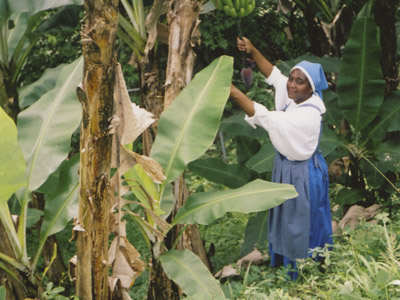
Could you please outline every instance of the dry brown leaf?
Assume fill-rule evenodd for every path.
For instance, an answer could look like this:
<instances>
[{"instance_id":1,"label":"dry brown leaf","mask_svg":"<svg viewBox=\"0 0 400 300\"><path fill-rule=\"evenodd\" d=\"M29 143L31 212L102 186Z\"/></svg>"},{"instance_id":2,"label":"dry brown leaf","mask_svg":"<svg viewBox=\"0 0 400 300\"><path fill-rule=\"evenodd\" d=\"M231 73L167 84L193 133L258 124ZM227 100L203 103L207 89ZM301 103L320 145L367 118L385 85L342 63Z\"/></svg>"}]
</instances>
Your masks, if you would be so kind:
<instances>
[{"instance_id":1,"label":"dry brown leaf","mask_svg":"<svg viewBox=\"0 0 400 300\"><path fill-rule=\"evenodd\" d=\"M162 183L166 178L163 170L159 163L153 159L149 157L142 155L138 154L127 149L123 145L120 148L120 157L121 163L119 173L123 174L129 170L137 163L141 165L146 173L152 178L154 182L158 183Z\"/></svg>"},{"instance_id":2,"label":"dry brown leaf","mask_svg":"<svg viewBox=\"0 0 400 300\"><path fill-rule=\"evenodd\" d=\"M148 35L146 46L144 51L145 55L144 57L147 59L149 53L154 47L157 37L157 24L159 19L161 15L165 14L168 10L168 2L161 0L155 0L150 11L146 18L145 24Z\"/></svg>"},{"instance_id":3,"label":"dry brown leaf","mask_svg":"<svg viewBox=\"0 0 400 300\"><path fill-rule=\"evenodd\" d=\"M354 229L356 224L359 224L361 220L365 220L368 221L374 217L378 212L378 211L381 206L377 204L375 204L367 208L365 208L361 206L355 205L351 207L350 208L345 215L338 225L340 229L345 229L348 225L352 229Z\"/></svg>"},{"instance_id":4,"label":"dry brown leaf","mask_svg":"<svg viewBox=\"0 0 400 300\"><path fill-rule=\"evenodd\" d=\"M226 265L228 266L224 266L221 270L217 272L214 276L218 278L224 278L233 276L237 276L241 274L231 265Z\"/></svg>"},{"instance_id":5,"label":"dry brown leaf","mask_svg":"<svg viewBox=\"0 0 400 300\"><path fill-rule=\"evenodd\" d=\"M117 116L120 120L118 128L118 134L121 144L124 145L134 142L139 135L143 133L155 120L152 114L134 103L132 103L126 86L122 71L121 65L117 63L116 70L116 75L114 93L114 110L113 115Z\"/></svg>"},{"instance_id":6,"label":"dry brown leaf","mask_svg":"<svg viewBox=\"0 0 400 300\"><path fill-rule=\"evenodd\" d=\"M109 254L108 263L113 266L113 273L109 281L111 285L109 286L115 288L117 278L120 281L122 288L130 288L137 277L144 271L145 267L145 263L139 258L140 254L139 253L132 244L130 244L126 237L115 237L111 245L109 250Z\"/></svg>"},{"instance_id":7,"label":"dry brown leaf","mask_svg":"<svg viewBox=\"0 0 400 300\"><path fill-rule=\"evenodd\" d=\"M264 256L259 250L255 249L253 251L248 254L237 261L237 263L240 269L242 266L246 266L250 263L253 265L258 265L264 262L265 260L268 256L268 254L264 254Z\"/></svg>"}]
</instances>

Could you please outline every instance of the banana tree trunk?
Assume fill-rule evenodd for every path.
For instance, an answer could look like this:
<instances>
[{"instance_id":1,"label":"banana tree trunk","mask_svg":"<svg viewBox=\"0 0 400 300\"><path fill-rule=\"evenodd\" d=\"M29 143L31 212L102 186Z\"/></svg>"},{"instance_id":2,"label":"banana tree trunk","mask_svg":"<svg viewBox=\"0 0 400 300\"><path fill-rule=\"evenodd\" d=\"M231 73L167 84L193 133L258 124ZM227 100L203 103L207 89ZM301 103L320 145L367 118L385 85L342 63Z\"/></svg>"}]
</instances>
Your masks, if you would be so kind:
<instances>
[{"instance_id":1,"label":"banana tree trunk","mask_svg":"<svg viewBox=\"0 0 400 300\"><path fill-rule=\"evenodd\" d=\"M184 87L189 83L192 78L195 54L191 47L192 42L196 43L199 36L198 26L199 22L198 16L202 6L202 1L188 0L173 0L170 4L170 9L167 17L170 31L169 34L169 50L166 77L164 99L164 109L168 108ZM177 249L190 249L199 254L203 261L208 265L208 263L203 245L199 238L197 227L191 226L179 237L178 233L182 228L179 224L171 235L167 237L171 240L165 243L171 245L178 237ZM152 296L157 295L157 291L168 289L172 292L168 295L158 295L158 299L179 299L181 291L170 288L175 285L166 277L165 272L151 272L148 299L156 299ZM186 201L188 195L183 175L174 182L174 194L176 202L172 215L176 214ZM153 266L157 266L159 262L153 262ZM192 246L196 244L196 249ZM193 242L191 238L195 238Z\"/></svg>"},{"instance_id":2,"label":"banana tree trunk","mask_svg":"<svg viewBox=\"0 0 400 300\"><path fill-rule=\"evenodd\" d=\"M108 129L113 110L113 100L114 72L116 61L114 47L116 31L118 24L118 0L88 0L84 2L86 15L83 27L82 38L84 62L84 77L82 86L78 90L78 97L82 104L82 119L80 143L80 191L78 225L80 229L77 236L77 275L76 292L81 300L108 299L108 266L107 262L108 256L109 220L111 196L110 183L111 148L112 138L108 133Z\"/></svg>"}]
</instances>

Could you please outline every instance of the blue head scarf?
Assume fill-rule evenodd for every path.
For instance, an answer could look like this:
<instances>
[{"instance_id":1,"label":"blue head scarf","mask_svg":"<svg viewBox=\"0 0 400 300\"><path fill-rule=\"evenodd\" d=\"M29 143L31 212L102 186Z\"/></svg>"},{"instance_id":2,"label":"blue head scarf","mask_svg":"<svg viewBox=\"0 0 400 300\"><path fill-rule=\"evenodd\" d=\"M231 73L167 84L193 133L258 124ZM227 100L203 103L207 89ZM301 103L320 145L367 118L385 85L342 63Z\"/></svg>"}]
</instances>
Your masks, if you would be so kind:
<instances>
[{"instance_id":1,"label":"blue head scarf","mask_svg":"<svg viewBox=\"0 0 400 300\"><path fill-rule=\"evenodd\" d=\"M328 88L328 84L321 65L317 63L313 63L306 61L302 61L296 65L292 68L290 72L292 72L292 70L297 69L301 70L306 76L312 88L313 92L318 94L321 99L322 99L322 91Z\"/></svg>"}]
</instances>

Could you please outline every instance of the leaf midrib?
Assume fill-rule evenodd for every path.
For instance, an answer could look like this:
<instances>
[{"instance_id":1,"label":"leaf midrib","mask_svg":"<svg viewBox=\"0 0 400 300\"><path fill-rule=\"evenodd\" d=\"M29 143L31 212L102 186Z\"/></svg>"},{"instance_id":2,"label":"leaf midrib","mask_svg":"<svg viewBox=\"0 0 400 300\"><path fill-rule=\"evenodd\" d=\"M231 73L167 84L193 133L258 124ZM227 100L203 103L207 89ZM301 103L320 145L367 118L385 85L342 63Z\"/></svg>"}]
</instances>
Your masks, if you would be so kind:
<instances>
[{"instance_id":1,"label":"leaf midrib","mask_svg":"<svg viewBox=\"0 0 400 300\"><path fill-rule=\"evenodd\" d=\"M42 145L42 143L46 133L47 133L48 125L52 119L55 112L58 107L59 103L62 101L59 96L60 94L62 95L74 77L76 70L80 67L81 63L80 61L71 73L66 82L62 86L62 87L57 94L56 97L57 100L52 107L53 107L49 116L42 127L39 136L37 146L32 159L31 162L28 175L28 181L27 185L29 190L31 181L33 170Z\"/></svg>"},{"instance_id":2,"label":"leaf midrib","mask_svg":"<svg viewBox=\"0 0 400 300\"><path fill-rule=\"evenodd\" d=\"M264 189L251 192L246 191L232 194L230 195L224 196L215 200L208 202L204 203L193 208L180 216L178 217L180 218L175 218L172 223L175 224L186 216L194 213L195 212L208 206L213 205L226 200L233 198L244 196L249 196L260 193L273 192L278 191L287 190L287 188L266 188Z\"/></svg>"},{"instance_id":3,"label":"leaf midrib","mask_svg":"<svg viewBox=\"0 0 400 300\"><path fill-rule=\"evenodd\" d=\"M167 178L168 178L173 162L178 150L179 146L181 143L184 135L188 126L189 120L191 120L194 114L201 101L199 100L203 98L203 95L207 89L207 88L213 80L212 80L214 77L220 64L222 59L219 59L219 60L210 77L198 98L199 99L195 104L190 112L189 117L187 118L182 131L178 138L169 161L167 165L165 173Z\"/></svg>"}]
</instances>

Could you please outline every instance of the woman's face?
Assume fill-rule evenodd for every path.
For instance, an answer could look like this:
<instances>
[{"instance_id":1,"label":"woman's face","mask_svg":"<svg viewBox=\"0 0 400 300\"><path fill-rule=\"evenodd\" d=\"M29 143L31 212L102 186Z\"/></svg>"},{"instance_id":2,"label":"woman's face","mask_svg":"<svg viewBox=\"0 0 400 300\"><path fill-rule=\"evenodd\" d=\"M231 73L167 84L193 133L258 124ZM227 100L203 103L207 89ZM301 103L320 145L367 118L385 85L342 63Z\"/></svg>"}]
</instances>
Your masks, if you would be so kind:
<instances>
[{"instance_id":1,"label":"woman's face","mask_svg":"<svg viewBox=\"0 0 400 300\"><path fill-rule=\"evenodd\" d=\"M304 73L300 70L298 69L294 69L290 74L287 83L287 90L289 98L293 99L297 104L304 102L306 100L311 97L313 91L311 86L307 78Z\"/></svg>"}]
</instances>

